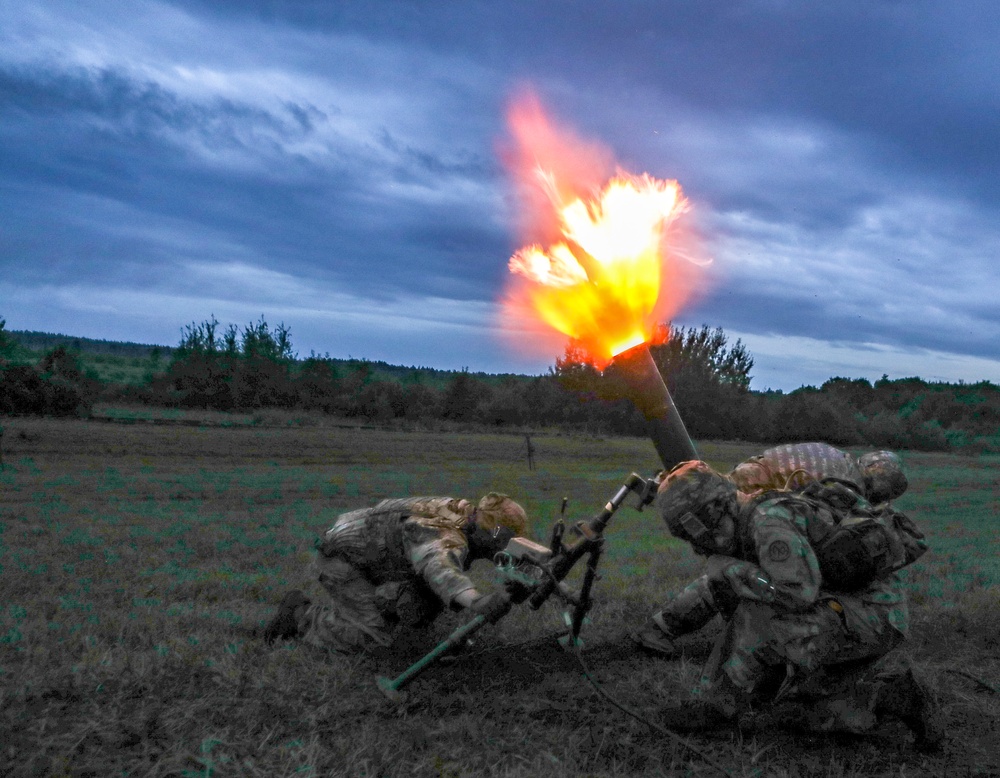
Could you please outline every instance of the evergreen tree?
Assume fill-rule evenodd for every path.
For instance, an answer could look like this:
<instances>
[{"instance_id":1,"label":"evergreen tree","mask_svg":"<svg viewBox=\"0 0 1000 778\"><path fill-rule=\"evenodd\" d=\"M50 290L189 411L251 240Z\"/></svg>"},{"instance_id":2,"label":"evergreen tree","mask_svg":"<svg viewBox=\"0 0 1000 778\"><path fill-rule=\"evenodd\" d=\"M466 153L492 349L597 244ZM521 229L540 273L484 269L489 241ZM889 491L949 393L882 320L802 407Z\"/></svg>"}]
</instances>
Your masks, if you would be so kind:
<instances>
[{"instance_id":1,"label":"evergreen tree","mask_svg":"<svg viewBox=\"0 0 1000 778\"><path fill-rule=\"evenodd\" d=\"M445 388L442 404L442 412L443 418L457 421L471 421L475 418L476 408L481 398L485 399L489 393L489 387L473 378L466 369L462 369Z\"/></svg>"}]
</instances>

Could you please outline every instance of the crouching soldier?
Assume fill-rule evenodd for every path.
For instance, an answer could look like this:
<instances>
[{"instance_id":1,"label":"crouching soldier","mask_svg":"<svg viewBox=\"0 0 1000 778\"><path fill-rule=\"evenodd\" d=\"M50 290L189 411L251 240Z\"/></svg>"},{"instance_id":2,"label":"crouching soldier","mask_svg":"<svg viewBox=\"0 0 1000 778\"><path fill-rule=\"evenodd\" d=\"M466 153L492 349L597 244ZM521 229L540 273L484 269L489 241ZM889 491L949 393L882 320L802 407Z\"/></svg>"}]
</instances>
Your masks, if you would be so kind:
<instances>
[{"instance_id":1,"label":"crouching soldier","mask_svg":"<svg viewBox=\"0 0 1000 778\"><path fill-rule=\"evenodd\" d=\"M422 627L432 622L446 607L456 610L466 608L495 622L508 612L511 603L504 593L481 594L465 572L475 559L491 559L514 536L527 535L527 515L520 505L505 495L490 492L477 503L449 497L421 497L383 500L373 507L341 514L319 542L314 574L329 596L329 602L313 602L299 589L287 593L263 633L266 641L297 638L314 645L348 652L389 645L400 631Z\"/></svg>"},{"instance_id":2,"label":"crouching soldier","mask_svg":"<svg viewBox=\"0 0 1000 778\"><path fill-rule=\"evenodd\" d=\"M920 555L927 547L910 520L894 510L876 511L855 493L837 482L817 483L799 493L771 492L750 498L703 462L683 462L662 480L655 502L672 535L689 542L697 553L707 557L707 571L642 627L668 653L674 638L702 627L718 613L725 620L691 702L665 708L662 723L681 732L733 723L750 727L763 705L775 716L775 699L793 701L786 721L812 729L861 733L873 730L882 719L895 718L910 727L920 747L935 747L943 735L932 698L911 671L880 675L872 665L902 643L909 625L906 596L895 571Z\"/></svg>"},{"instance_id":3,"label":"crouching soldier","mask_svg":"<svg viewBox=\"0 0 1000 778\"><path fill-rule=\"evenodd\" d=\"M908 488L908 481L898 456L890 451L870 451L857 458L848 453L822 442L806 442L773 447L741 463L726 475L740 491L749 494L770 490L797 490L814 481L821 481L833 478L850 485L872 505L889 502L901 496Z\"/></svg>"}]
</instances>

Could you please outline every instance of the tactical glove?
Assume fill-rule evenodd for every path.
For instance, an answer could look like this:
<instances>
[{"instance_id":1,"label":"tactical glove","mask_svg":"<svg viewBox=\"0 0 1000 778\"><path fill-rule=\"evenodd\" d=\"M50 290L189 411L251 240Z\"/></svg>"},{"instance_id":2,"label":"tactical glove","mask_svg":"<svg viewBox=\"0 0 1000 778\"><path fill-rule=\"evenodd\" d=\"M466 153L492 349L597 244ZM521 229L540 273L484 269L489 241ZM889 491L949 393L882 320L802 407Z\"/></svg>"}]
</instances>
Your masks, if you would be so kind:
<instances>
[{"instance_id":1,"label":"tactical glove","mask_svg":"<svg viewBox=\"0 0 1000 778\"><path fill-rule=\"evenodd\" d=\"M709 580L713 597L720 609L724 611L735 608L738 600L748 600L765 603L774 603L776 594L774 587L760 568L749 562L725 556L718 555L710 558L707 567L706 574Z\"/></svg>"},{"instance_id":2,"label":"tactical glove","mask_svg":"<svg viewBox=\"0 0 1000 778\"><path fill-rule=\"evenodd\" d=\"M503 584L504 589L511 602L515 602L520 603L525 601L532 592L534 590L526 584L520 581L511 579L506 579Z\"/></svg>"},{"instance_id":3,"label":"tactical glove","mask_svg":"<svg viewBox=\"0 0 1000 778\"><path fill-rule=\"evenodd\" d=\"M511 608L511 601L507 595L500 593L482 594L474 600L469 608L478 615L483 615L491 624L495 624L507 614Z\"/></svg>"}]
</instances>

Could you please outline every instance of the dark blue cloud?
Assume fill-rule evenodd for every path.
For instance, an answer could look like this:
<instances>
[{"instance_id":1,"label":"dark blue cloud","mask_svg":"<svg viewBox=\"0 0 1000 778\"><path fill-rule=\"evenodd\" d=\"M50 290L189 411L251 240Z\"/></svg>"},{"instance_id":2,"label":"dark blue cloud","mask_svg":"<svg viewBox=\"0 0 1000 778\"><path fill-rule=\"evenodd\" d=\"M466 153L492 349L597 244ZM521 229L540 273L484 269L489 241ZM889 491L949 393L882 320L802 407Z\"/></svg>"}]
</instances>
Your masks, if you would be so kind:
<instances>
[{"instance_id":1,"label":"dark blue cloud","mask_svg":"<svg viewBox=\"0 0 1000 778\"><path fill-rule=\"evenodd\" d=\"M978 324L956 336L955 331L941 329L936 318L929 318L921 303L907 305L905 300L899 302L905 322L889 320L876 297L861 298L848 305L830 305L830 297L836 296L820 289L813 296L791 296L779 281L767 289L762 287L746 288L735 285L715 291L683 314L686 321L699 321L699 316L727 330L773 336L795 336L844 345L854 343L858 349L864 344L878 344L906 349L928 349L989 359L997 359L997 331L995 311L988 311L986 305L967 307L953 313Z\"/></svg>"},{"instance_id":2,"label":"dark blue cloud","mask_svg":"<svg viewBox=\"0 0 1000 778\"><path fill-rule=\"evenodd\" d=\"M885 2L849 5L806 2L632 2L588 4L585 10L577 2L437 2L346 2L192 2L188 6L226 15L364 37L468 58L515 75L519 73L538 79L570 78L574 83L610 85L628 90L646 86L664 98L724 114L734 123L759 115L808 116L852 132L902 164L951 177L958 166L990 198L996 197L995 180L982 166L996 167L990 138L996 138L1000 116L996 86L1000 81L1000 63L993 53L1000 25L993 3Z\"/></svg>"},{"instance_id":3,"label":"dark blue cloud","mask_svg":"<svg viewBox=\"0 0 1000 778\"><path fill-rule=\"evenodd\" d=\"M324 294L348 310L353 352L369 341L375 359L428 338L427 354L463 338L467 355L492 326L485 312L504 284L507 258L516 246L509 189L496 157L505 103L523 81L533 82L559 119L609 146L628 168L680 179L725 269L715 289L684 317L760 337L798 335L828 343L878 343L912 354L923 349L1000 361L994 302L977 279L988 278L1000 239L997 225L1000 60L993 53L1000 25L992 3L886 2L848 5L768 0L728 3L681 2L552 3L179 0L173 3L137 3L133 16L114 18L98 6L53 2L31 12L13 5L0 12L0 268L9 293L33 301L38 289L99 282L193 305L225 305L256 319L258 299L235 283L209 286L205 269L218 264L220 279L245 267L248 285L294 327L295 297L317 289L301 328L322 338ZM420 313L379 323L379 305ZM14 328L16 312L0 310Z\"/></svg>"},{"instance_id":4,"label":"dark blue cloud","mask_svg":"<svg viewBox=\"0 0 1000 778\"><path fill-rule=\"evenodd\" d=\"M435 206L389 201L377 188L388 179L397 184L416 184L451 176L486 179L498 175L494 161L481 157L448 158L398 142L386 129L376 140L394 156L391 169L371 171L361 159L316 167L282 145L309 138L326 116L316 106L285 103L287 113L280 115L230 100L191 101L150 82L138 82L114 70L32 71L20 68L0 71L0 97L12 111L0 130L7 149L0 170L43 207L52 190L83 193L124 203L152 217L174 219L224 233L289 271L349 277L360 293L385 284L430 292L435 277L495 277L489 265L469 261L470 255L509 250L505 235L485 227L475 207L449 209L446 222ZM192 143L212 154L245 154L253 163L250 170L221 167L199 157ZM481 298L487 291L472 283L463 291ZM67 257L75 273L80 270L80 256ZM135 246L122 245L115 260ZM393 271L371 273L381 266Z\"/></svg>"}]
</instances>

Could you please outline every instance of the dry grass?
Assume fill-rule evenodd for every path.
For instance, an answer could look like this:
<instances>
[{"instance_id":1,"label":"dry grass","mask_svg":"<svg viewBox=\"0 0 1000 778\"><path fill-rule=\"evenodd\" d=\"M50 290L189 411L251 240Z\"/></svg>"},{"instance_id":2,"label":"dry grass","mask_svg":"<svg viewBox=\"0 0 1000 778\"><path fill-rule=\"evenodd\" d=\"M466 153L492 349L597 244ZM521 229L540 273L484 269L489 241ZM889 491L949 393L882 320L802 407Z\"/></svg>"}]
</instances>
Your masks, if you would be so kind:
<instances>
[{"instance_id":1,"label":"dry grass","mask_svg":"<svg viewBox=\"0 0 1000 778\"><path fill-rule=\"evenodd\" d=\"M544 535L564 495L575 518L597 510L632 469L651 474L657 463L648 440L534 435L536 469L528 470L522 436L377 431L257 420L228 427L6 419L0 484L0 775L147 776L510 776L715 775L710 763L610 705L585 679L577 660L553 641L563 622L554 602L536 612L520 608L499 625L482 631L469 655L449 665L434 667L414 682L403 706L390 705L373 685L376 674L394 676L464 620L452 614L413 640L372 656L343 658L292 644L267 649L255 636L285 589L302 584L314 538L338 511L388 496L423 493L479 494L493 487L521 498ZM912 750L905 730L854 740L788 734L698 736L692 740L698 751L738 776L844 776L998 775L998 697L976 679L998 685L1000 624L998 573L996 460L912 454L913 487L900 504L927 528L935 550L908 572L915 605L913 636L902 654L929 674L942 691L951 732L942 752L928 756ZM699 562L671 540L650 514L624 508L610 525L592 623L585 628L586 661L604 690L642 717L654 716L659 704L685 694L708 650L711 634L689 637L684 659L671 662L638 655L624 636L668 592L698 573ZM701 454L718 465L732 464L753 451L752 445L705 444ZM484 586L494 585L489 567L476 571Z\"/></svg>"}]
</instances>

